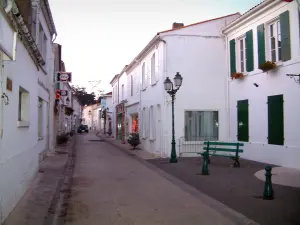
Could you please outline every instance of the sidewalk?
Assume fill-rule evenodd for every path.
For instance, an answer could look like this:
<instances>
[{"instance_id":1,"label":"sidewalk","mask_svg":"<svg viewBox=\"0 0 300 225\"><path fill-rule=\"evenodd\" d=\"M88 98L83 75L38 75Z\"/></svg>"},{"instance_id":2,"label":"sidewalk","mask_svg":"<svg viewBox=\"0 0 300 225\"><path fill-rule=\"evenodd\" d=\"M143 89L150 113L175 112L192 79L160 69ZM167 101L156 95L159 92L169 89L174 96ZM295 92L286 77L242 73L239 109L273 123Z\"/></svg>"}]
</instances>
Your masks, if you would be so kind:
<instances>
[{"instance_id":1,"label":"sidewalk","mask_svg":"<svg viewBox=\"0 0 300 225\"><path fill-rule=\"evenodd\" d=\"M60 188L63 186L65 174L64 174L67 168L68 156L72 150L74 142L75 137L73 137L69 143L65 145L57 146L55 153L49 154L40 164L38 172L35 178L30 187L4 222L3 225L37 225L52 224L52 222L46 221L53 216L59 195L60 195Z\"/></svg>"},{"instance_id":2,"label":"sidewalk","mask_svg":"<svg viewBox=\"0 0 300 225\"><path fill-rule=\"evenodd\" d=\"M131 146L127 143L123 144L122 141L118 140L115 140L114 138L101 134L99 133L100 132L96 133L96 137L97 136L101 139L102 139L112 144L117 147L121 148L125 150L130 154L132 154L138 157L139 158L146 160L158 158L160 158L160 156L153 154L150 153L144 150L138 148L133 150L132 146Z\"/></svg>"},{"instance_id":3,"label":"sidewalk","mask_svg":"<svg viewBox=\"0 0 300 225\"><path fill-rule=\"evenodd\" d=\"M292 186L297 186L299 179L300 173L294 170L279 167L275 167L272 172L273 174L272 179L276 181L272 183L275 194L275 200L263 200L262 197L264 189L265 174L264 169L267 164L241 159L241 168L234 168L230 166L232 163L231 159L220 157L213 157L209 166L210 175L205 176L200 175L202 166L202 158L190 157L192 158L180 158L178 163L174 164L169 164L167 159L153 159L148 161L164 171L176 177L186 183L196 188L200 191L217 200L223 203L231 208L256 221L263 225L300 225L300 188L294 187L289 187ZM274 183L284 183L288 186L278 185ZM286 178L280 174L287 174L291 175Z\"/></svg>"}]
</instances>

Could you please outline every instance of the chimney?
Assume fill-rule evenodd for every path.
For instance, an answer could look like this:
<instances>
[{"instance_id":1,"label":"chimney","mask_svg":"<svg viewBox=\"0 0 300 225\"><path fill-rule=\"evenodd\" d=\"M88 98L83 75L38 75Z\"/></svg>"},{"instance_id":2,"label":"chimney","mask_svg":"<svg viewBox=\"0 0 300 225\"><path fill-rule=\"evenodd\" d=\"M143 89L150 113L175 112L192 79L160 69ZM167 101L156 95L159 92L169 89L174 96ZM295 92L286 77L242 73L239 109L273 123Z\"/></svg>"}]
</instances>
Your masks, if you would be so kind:
<instances>
[{"instance_id":1,"label":"chimney","mask_svg":"<svg viewBox=\"0 0 300 225\"><path fill-rule=\"evenodd\" d=\"M174 22L172 28L173 29L177 29L185 26L184 25L183 23L178 23Z\"/></svg>"}]
</instances>

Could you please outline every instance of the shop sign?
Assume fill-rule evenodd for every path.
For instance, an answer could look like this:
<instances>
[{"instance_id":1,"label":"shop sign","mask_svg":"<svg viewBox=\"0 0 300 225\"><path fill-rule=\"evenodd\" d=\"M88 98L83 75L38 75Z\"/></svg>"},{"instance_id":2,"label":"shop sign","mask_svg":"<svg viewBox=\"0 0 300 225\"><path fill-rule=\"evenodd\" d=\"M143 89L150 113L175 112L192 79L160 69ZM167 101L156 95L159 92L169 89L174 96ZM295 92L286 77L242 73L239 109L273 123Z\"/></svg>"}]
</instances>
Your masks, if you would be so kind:
<instances>
[{"instance_id":1,"label":"shop sign","mask_svg":"<svg viewBox=\"0 0 300 225\"><path fill-rule=\"evenodd\" d=\"M116 113L124 113L124 104L120 104L116 106Z\"/></svg>"},{"instance_id":2,"label":"shop sign","mask_svg":"<svg viewBox=\"0 0 300 225\"><path fill-rule=\"evenodd\" d=\"M57 72L57 81L62 82L71 82L71 72Z\"/></svg>"}]
</instances>

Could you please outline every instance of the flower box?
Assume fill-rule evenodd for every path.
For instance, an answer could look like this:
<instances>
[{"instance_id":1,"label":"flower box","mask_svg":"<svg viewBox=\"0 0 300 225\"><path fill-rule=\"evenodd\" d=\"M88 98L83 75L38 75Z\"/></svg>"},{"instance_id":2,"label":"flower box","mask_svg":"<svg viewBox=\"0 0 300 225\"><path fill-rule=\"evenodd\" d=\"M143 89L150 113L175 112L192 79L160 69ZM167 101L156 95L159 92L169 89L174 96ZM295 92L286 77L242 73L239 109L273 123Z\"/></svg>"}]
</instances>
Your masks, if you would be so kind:
<instances>
[{"instance_id":1,"label":"flower box","mask_svg":"<svg viewBox=\"0 0 300 225\"><path fill-rule=\"evenodd\" d=\"M237 72L237 73L232 74L232 79L242 79L246 76L242 73Z\"/></svg>"},{"instance_id":2,"label":"flower box","mask_svg":"<svg viewBox=\"0 0 300 225\"><path fill-rule=\"evenodd\" d=\"M260 65L259 68L260 69L264 72L271 70L275 68L276 68L276 63L268 61L264 62L266 63Z\"/></svg>"}]
</instances>

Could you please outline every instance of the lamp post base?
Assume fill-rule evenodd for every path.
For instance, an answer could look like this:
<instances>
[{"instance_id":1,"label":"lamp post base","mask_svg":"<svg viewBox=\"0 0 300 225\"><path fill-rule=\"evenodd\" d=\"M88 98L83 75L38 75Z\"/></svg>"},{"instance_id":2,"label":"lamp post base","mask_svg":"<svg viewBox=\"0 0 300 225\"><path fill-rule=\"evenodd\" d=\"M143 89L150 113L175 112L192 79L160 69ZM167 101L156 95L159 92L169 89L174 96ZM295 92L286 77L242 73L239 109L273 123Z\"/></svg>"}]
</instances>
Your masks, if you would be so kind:
<instances>
[{"instance_id":1,"label":"lamp post base","mask_svg":"<svg viewBox=\"0 0 300 225\"><path fill-rule=\"evenodd\" d=\"M177 163L178 162L177 158L170 158L170 161L168 162L173 163Z\"/></svg>"}]
</instances>

